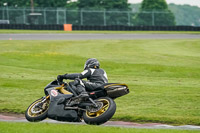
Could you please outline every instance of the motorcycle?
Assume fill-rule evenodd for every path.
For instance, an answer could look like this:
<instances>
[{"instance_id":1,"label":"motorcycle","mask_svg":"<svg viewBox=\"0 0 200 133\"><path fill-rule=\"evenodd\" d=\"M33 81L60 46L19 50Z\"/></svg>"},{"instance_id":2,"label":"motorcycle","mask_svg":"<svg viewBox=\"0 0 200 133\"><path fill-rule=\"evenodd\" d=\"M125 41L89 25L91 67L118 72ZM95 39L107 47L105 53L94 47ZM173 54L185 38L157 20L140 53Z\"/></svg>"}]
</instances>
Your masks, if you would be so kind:
<instances>
[{"instance_id":1,"label":"motorcycle","mask_svg":"<svg viewBox=\"0 0 200 133\"><path fill-rule=\"evenodd\" d=\"M57 80L53 80L55 81L50 82L44 89L45 96L38 99L31 104L27 109L25 113L25 116L28 121L33 122L41 121L47 118L48 118L60 121L75 122L80 122L84 119L85 123L95 125L99 125L104 123L111 119L111 117L115 114L116 108L116 104L114 100L115 99L124 95L128 94L129 92L128 86L126 84L112 83L107 83L98 88L91 92L88 92L89 96L90 97L86 100L81 100L77 93L74 90L76 89L72 82L64 82L61 86Z\"/></svg>"}]
</instances>

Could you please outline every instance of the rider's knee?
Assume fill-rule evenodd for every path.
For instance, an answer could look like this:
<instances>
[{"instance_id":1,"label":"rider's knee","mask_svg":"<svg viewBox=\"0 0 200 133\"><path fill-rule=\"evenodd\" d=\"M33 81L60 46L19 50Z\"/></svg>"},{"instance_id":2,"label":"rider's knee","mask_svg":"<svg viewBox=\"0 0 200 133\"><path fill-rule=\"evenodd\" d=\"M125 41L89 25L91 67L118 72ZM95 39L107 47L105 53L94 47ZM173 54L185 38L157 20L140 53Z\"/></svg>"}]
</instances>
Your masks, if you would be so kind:
<instances>
[{"instance_id":1,"label":"rider's knee","mask_svg":"<svg viewBox=\"0 0 200 133\"><path fill-rule=\"evenodd\" d=\"M77 78L77 79L74 80L74 84L75 86L80 85L84 87L85 87L85 86L82 80Z\"/></svg>"}]
</instances>

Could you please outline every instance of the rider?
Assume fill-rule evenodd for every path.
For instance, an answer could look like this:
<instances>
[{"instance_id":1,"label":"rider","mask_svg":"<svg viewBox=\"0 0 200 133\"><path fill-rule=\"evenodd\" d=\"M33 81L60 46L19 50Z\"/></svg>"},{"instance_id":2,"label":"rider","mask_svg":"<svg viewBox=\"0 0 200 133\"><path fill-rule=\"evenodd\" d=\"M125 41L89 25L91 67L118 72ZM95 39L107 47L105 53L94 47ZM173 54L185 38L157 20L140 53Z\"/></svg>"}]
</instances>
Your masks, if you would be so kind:
<instances>
[{"instance_id":1,"label":"rider","mask_svg":"<svg viewBox=\"0 0 200 133\"><path fill-rule=\"evenodd\" d=\"M92 91L99 87L108 82L108 80L106 72L102 69L100 69L100 64L98 60L94 58L89 58L85 63L84 67L84 71L81 73L66 74L62 75L58 75L58 77L57 78L60 83L61 81L62 83L63 79L67 79L76 80L72 83L76 86L76 90L75 90L79 95L81 98L86 99L90 97L86 91ZM85 78L87 78L87 81L81 80Z\"/></svg>"}]
</instances>

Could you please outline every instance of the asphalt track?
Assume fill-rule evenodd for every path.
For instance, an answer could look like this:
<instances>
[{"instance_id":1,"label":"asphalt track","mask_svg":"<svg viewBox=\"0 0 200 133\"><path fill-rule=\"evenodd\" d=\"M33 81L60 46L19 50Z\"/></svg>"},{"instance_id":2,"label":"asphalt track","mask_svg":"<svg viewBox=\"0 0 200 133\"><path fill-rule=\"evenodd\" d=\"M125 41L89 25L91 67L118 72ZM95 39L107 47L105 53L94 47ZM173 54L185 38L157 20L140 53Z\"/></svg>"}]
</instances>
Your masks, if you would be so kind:
<instances>
[{"instance_id":1,"label":"asphalt track","mask_svg":"<svg viewBox=\"0 0 200 133\"><path fill-rule=\"evenodd\" d=\"M82 33L76 34L69 34L71 33L63 34L58 33L56 34L52 34L48 33L40 34L34 33L36 34L0 34L0 40L114 40L119 39L126 40L145 39L200 39L200 34L99 34L93 33L87 34L89 33L80 34Z\"/></svg>"},{"instance_id":2,"label":"asphalt track","mask_svg":"<svg viewBox=\"0 0 200 133\"><path fill-rule=\"evenodd\" d=\"M109 121L104 124L99 126L104 126L117 127L130 128L134 128L151 129L167 129L190 130L199 130L200 132L200 126L188 125L175 126L169 125L158 123L148 123L142 124L130 122L118 121ZM28 122L22 114L18 115L14 114L0 114L0 121L5 122ZM55 123L60 124L72 124L76 125L80 124L82 125L86 125L86 123L82 122L78 123L66 122L61 122L53 120L47 119L41 122L46 123Z\"/></svg>"}]
</instances>

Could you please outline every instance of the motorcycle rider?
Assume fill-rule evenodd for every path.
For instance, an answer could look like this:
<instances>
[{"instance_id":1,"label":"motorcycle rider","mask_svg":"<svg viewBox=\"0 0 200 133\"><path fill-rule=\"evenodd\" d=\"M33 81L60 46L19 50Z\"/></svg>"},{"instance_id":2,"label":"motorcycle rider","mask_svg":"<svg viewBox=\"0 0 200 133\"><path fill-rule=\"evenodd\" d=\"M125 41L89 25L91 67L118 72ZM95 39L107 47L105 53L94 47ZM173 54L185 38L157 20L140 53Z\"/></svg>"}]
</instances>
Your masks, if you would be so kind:
<instances>
[{"instance_id":1,"label":"motorcycle rider","mask_svg":"<svg viewBox=\"0 0 200 133\"><path fill-rule=\"evenodd\" d=\"M106 83L108 83L108 80L106 72L102 69L100 68L100 64L98 60L94 58L89 58L85 63L84 67L84 71L80 73L66 74L62 75L58 75L57 78L58 81L61 82L64 80L62 79L69 79L74 80L73 85L76 86L76 90L75 90L79 95L80 98L85 99L89 98L87 91L92 91ZM87 81L81 80L85 78L87 78Z\"/></svg>"}]
</instances>

